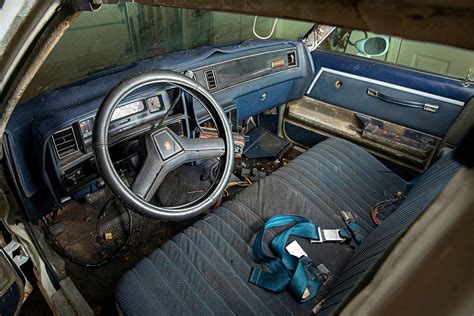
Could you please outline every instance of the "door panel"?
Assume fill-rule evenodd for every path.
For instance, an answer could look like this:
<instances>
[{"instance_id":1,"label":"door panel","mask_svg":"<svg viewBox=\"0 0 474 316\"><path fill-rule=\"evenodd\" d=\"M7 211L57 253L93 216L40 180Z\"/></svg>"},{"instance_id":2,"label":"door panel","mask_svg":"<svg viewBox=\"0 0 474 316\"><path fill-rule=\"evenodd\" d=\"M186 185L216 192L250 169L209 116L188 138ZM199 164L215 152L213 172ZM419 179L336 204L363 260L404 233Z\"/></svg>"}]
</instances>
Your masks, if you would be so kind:
<instances>
[{"instance_id":1,"label":"door panel","mask_svg":"<svg viewBox=\"0 0 474 316\"><path fill-rule=\"evenodd\" d=\"M424 170L430 163L443 137L463 109L464 104L474 95L473 87L464 87L461 81L396 66L367 59L317 50L312 53L315 69L315 76L304 98L288 104L283 126L293 125L311 132L327 136L335 136L344 138L359 144L376 155L418 171Z\"/></svg>"},{"instance_id":2,"label":"door panel","mask_svg":"<svg viewBox=\"0 0 474 316\"><path fill-rule=\"evenodd\" d=\"M437 136L443 136L462 109L464 102L435 95L393 84L332 69L322 67L314 80L314 84L308 91L308 96L324 102L376 117ZM367 91L376 91L396 100L412 102L437 106L436 112L427 111L422 108L409 108L381 100L370 95Z\"/></svg>"},{"instance_id":3,"label":"door panel","mask_svg":"<svg viewBox=\"0 0 474 316\"><path fill-rule=\"evenodd\" d=\"M460 101L464 103L473 95L474 88L472 86L467 88L462 85L461 81L437 75L406 68L362 57L358 57L350 55L319 50L316 50L311 53L315 68L315 74L317 75L322 67L331 69L392 84L443 97Z\"/></svg>"}]
</instances>

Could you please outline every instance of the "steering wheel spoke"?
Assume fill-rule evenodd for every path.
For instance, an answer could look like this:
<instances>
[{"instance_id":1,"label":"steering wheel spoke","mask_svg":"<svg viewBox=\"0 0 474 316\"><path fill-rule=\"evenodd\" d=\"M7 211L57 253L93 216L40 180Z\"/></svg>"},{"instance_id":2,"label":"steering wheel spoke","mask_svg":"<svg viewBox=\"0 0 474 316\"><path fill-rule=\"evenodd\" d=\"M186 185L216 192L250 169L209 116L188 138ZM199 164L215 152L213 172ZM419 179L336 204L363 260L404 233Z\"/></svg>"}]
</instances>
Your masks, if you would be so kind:
<instances>
[{"instance_id":1,"label":"steering wheel spoke","mask_svg":"<svg viewBox=\"0 0 474 316\"><path fill-rule=\"evenodd\" d=\"M178 141L182 146L184 150L184 153L190 161L217 158L223 156L225 152L225 144L223 138L190 138L180 137Z\"/></svg>"},{"instance_id":2,"label":"steering wheel spoke","mask_svg":"<svg viewBox=\"0 0 474 316\"><path fill-rule=\"evenodd\" d=\"M132 184L131 189L133 193L142 198L146 201L150 201L152 197L155 193L157 189L166 175L163 171L165 165L161 158L157 155L152 153L153 154L148 154L140 170Z\"/></svg>"},{"instance_id":3,"label":"steering wheel spoke","mask_svg":"<svg viewBox=\"0 0 474 316\"><path fill-rule=\"evenodd\" d=\"M167 174L184 163L200 160L216 158L220 157L225 154L225 144L223 139L219 138L195 138L195 139L177 136L173 131L166 127L156 130L145 137L145 144L147 155L143 164L131 187L133 193L144 199L146 202L150 201Z\"/></svg>"}]
</instances>

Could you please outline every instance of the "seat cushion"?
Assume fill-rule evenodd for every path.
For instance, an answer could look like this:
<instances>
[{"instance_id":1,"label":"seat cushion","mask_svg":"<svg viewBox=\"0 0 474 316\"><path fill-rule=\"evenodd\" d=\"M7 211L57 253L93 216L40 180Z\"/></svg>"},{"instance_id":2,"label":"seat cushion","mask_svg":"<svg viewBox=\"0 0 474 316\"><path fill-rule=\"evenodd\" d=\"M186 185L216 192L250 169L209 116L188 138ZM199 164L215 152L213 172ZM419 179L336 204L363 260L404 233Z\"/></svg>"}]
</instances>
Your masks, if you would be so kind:
<instances>
[{"instance_id":1,"label":"seat cushion","mask_svg":"<svg viewBox=\"0 0 474 316\"><path fill-rule=\"evenodd\" d=\"M447 155L436 162L418 179L398 209L389 217L384 221L369 235L355 252L348 263L338 277L323 305L318 315L328 315L334 313L344 305L340 303L349 298L357 288L358 284L365 281L363 276L370 273L370 269L374 268L387 253L396 243L407 230L419 217L446 185L458 170L460 166L456 161L452 160L451 155Z\"/></svg>"},{"instance_id":2,"label":"seat cushion","mask_svg":"<svg viewBox=\"0 0 474 316\"><path fill-rule=\"evenodd\" d=\"M198 221L140 262L120 279L116 293L118 305L122 312L127 315L160 314L263 314L308 314L316 303L299 304L287 291L277 294L266 291L248 282L251 268L258 265L253 262L251 247L256 234L266 220L275 214L296 214L306 216L322 228L341 228L344 224L339 215L340 210L353 212L358 218L358 223L372 236L379 228L371 220L370 211L375 203L390 197L396 192L404 192L408 185L367 152L349 142L338 139L329 139L315 146L282 168L243 191L234 199L225 203L203 219ZM346 267L350 266L354 251L349 245L337 243L313 244L301 239L300 244L316 263L322 262L335 275L350 274ZM322 295L328 294L332 302L324 311L330 313L347 294L354 284L353 279L360 279L363 274L357 273L350 281L336 287L340 289L339 296L331 296L332 291L322 291ZM391 217L395 207L384 209L379 217L384 225ZM266 237L267 244L272 237L270 232Z\"/></svg>"}]
</instances>

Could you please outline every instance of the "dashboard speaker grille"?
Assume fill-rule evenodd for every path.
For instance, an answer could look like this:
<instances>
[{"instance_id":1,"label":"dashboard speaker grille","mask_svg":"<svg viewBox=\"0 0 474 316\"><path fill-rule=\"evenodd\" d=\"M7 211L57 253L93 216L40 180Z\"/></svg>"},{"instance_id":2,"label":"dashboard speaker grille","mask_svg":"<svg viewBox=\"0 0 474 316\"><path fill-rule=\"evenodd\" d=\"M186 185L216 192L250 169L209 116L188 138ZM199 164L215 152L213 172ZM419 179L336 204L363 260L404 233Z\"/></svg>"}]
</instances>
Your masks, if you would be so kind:
<instances>
[{"instance_id":1,"label":"dashboard speaker grille","mask_svg":"<svg viewBox=\"0 0 474 316\"><path fill-rule=\"evenodd\" d=\"M72 127L64 129L53 134L53 141L56 152L59 159L62 159L75 153L78 151L78 146L76 138Z\"/></svg>"},{"instance_id":2,"label":"dashboard speaker grille","mask_svg":"<svg viewBox=\"0 0 474 316\"><path fill-rule=\"evenodd\" d=\"M214 71L211 69L204 71L205 79L206 77L207 86L209 90L212 90L217 88L217 83Z\"/></svg>"}]
</instances>

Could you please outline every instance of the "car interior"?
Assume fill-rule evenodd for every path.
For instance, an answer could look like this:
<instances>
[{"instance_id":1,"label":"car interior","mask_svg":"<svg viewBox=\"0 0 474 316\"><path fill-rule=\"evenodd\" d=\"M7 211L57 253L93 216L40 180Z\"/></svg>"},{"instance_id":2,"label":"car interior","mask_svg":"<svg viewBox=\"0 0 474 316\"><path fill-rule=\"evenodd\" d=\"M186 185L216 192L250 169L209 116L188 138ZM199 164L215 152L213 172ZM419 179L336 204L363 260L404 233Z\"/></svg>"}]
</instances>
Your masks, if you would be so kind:
<instances>
[{"instance_id":1,"label":"car interior","mask_svg":"<svg viewBox=\"0 0 474 316\"><path fill-rule=\"evenodd\" d=\"M172 47L121 63L103 56L104 65L82 77L74 72L76 60L66 55L61 56L67 62L46 67L30 92L14 110L4 135L4 154L14 192L43 248L49 248L48 263L59 279L69 279L95 314L310 314L327 315L337 313L368 279L395 245L462 166L455 158L457 146L473 122L474 87L462 68L457 74L426 70L441 58L414 53L420 59L408 66L392 56L398 38L334 27L318 44L310 41L322 26L309 24L291 38L252 39L247 37L217 44L195 39L192 46ZM257 285L253 271L268 271L264 261L255 260L256 237L270 218L291 214L309 219L323 230L340 230L348 225L346 215L353 219L363 233L363 240L349 239L311 243L304 237L291 236L325 276L316 296L302 303L290 290L272 291ZM272 240L282 228L270 228L263 235L263 251L270 253ZM259 36L271 29L273 18L262 19ZM466 68L474 66L474 52L467 51ZM146 45L130 35L133 50ZM63 71L74 80L52 78ZM135 5L146 12L148 5ZM65 46L58 45L58 55Z\"/></svg>"}]
</instances>

